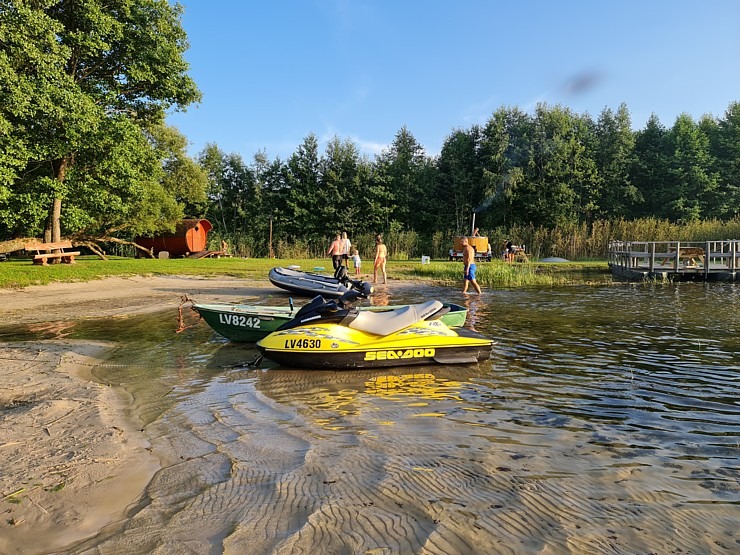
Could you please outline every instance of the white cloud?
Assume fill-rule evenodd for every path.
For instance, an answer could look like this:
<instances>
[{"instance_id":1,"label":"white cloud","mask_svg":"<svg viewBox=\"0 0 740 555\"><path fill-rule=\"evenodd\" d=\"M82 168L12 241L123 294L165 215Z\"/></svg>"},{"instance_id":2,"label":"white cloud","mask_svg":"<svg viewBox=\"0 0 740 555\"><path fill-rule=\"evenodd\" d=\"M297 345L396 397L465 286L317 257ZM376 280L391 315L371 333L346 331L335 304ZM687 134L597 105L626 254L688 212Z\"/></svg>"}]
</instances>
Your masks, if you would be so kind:
<instances>
[{"instance_id":1,"label":"white cloud","mask_svg":"<svg viewBox=\"0 0 740 555\"><path fill-rule=\"evenodd\" d=\"M379 155L385 150L390 146L384 143L379 143L370 141L366 141L356 137L351 137L351 140L359 147L361 152L367 154Z\"/></svg>"}]
</instances>

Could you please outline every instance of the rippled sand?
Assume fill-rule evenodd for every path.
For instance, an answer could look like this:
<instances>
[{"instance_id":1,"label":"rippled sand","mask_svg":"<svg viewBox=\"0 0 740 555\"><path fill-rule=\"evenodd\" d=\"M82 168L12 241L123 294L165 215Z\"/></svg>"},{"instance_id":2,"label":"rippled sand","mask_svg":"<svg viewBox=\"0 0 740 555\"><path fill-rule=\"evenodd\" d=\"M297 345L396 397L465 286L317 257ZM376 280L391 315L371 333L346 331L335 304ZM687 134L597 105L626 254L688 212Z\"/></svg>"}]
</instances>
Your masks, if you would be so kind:
<instances>
[{"instance_id":1,"label":"rippled sand","mask_svg":"<svg viewBox=\"0 0 740 555\"><path fill-rule=\"evenodd\" d=\"M141 492L159 467L158 462L147 450L149 443L126 410L127 402L120 392L89 380L89 371L112 346L107 344L65 340L50 342L0 344L0 360L2 364L2 383L0 387L0 483L2 515L0 522L0 554L46 553L97 534L99 529L124 517L129 506L140 499Z\"/></svg>"},{"instance_id":2,"label":"rippled sand","mask_svg":"<svg viewBox=\"0 0 740 555\"><path fill-rule=\"evenodd\" d=\"M147 505L91 552L114 553L561 553L676 553L683 552L730 553L738 548L736 504L713 495L710 486L698 480L687 485L684 481L704 469L708 481L716 478L716 470L690 459L685 465L658 458L649 445L625 457L621 446L638 438L614 436L605 425L573 432L560 417L545 414L537 425L513 419L506 407L512 403L488 379L486 370L426 368L415 374L380 374L369 372L232 371L196 389L177 392L180 399L151 429L156 451L165 454L168 462L146 489Z\"/></svg>"}]
</instances>

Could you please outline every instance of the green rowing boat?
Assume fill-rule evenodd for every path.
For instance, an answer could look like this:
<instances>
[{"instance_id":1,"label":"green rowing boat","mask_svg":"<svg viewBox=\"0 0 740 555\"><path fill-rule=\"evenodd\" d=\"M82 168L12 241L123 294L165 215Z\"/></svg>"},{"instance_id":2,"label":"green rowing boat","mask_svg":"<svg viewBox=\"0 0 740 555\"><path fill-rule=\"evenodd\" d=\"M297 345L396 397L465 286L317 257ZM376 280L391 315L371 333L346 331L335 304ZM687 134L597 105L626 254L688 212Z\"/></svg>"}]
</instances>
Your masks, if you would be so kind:
<instances>
[{"instance_id":1,"label":"green rowing boat","mask_svg":"<svg viewBox=\"0 0 740 555\"><path fill-rule=\"evenodd\" d=\"M192 307L206 322L212 329L221 335L235 342L256 342L278 329L281 325L290 320L300 307L289 307L267 306L221 303L203 303L193 302ZM463 327L467 316L467 309L459 305L448 303L443 304L451 309L439 319L449 327ZM358 310L385 311L395 309L399 306L362 306Z\"/></svg>"}]
</instances>

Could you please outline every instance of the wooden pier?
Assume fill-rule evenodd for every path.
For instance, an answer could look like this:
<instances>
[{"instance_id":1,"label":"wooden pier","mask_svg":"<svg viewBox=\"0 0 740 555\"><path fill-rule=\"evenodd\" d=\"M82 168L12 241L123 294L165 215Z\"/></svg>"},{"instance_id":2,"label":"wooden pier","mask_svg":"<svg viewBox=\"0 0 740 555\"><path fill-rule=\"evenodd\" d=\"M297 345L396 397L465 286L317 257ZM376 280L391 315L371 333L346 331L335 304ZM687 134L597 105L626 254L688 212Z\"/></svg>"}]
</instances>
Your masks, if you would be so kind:
<instances>
[{"instance_id":1,"label":"wooden pier","mask_svg":"<svg viewBox=\"0 0 740 555\"><path fill-rule=\"evenodd\" d=\"M630 280L640 280L651 279L681 281L736 281L740 272L740 240L723 240L702 242L666 241L645 242L629 241L610 241L608 254L609 266L614 277Z\"/></svg>"}]
</instances>

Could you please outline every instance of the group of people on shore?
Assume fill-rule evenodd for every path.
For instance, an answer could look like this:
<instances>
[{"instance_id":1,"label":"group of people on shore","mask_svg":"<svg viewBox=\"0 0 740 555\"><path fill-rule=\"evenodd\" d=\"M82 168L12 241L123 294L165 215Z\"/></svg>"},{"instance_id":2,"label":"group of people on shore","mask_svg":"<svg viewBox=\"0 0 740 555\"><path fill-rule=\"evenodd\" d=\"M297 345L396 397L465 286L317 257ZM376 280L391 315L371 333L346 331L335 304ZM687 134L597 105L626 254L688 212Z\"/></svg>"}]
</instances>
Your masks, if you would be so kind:
<instances>
[{"instance_id":1,"label":"group of people on shore","mask_svg":"<svg viewBox=\"0 0 740 555\"><path fill-rule=\"evenodd\" d=\"M354 273L357 276L361 275L361 258L357 248L353 248L346 231L341 234L337 233L334 240L330 245L327 254L331 256L332 260L332 264L335 271L342 265L348 268L349 261L350 257L353 261ZM387 283L386 265L387 257L387 248L382 239L382 235L378 234L376 238L376 245L373 276L373 282L377 283L377 275L380 270L383 281L383 285Z\"/></svg>"},{"instance_id":2,"label":"group of people on shore","mask_svg":"<svg viewBox=\"0 0 740 555\"><path fill-rule=\"evenodd\" d=\"M361 259L357 248L353 248L346 232L337 233L327 252L332 257L332 264L335 271L342 265L348 268L348 262L351 257L353 261L354 271L355 276L361 275ZM471 284L477 293L481 295L481 289L476 280L475 250L469 243L466 236L463 240L463 251L464 277L463 294L467 294L469 286ZM378 273L382 276L383 284L387 283L386 263L388 254L387 247L383 242L382 235L378 234L376 238L376 244L373 275L373 283L377 283Z\"/></svg>"},{"instance_id":3,"label":"group of people on shore","mask_svg":"<svg viewBox=\"0 0 740 555\"><path fill-rule=\"evenodd\" d=\"M361 259L357 248L353 248L346 232L337 233L327 252L332 258L333 267L335 271L342 265L347 266L351 255L356 276L361 275ZM481 289L476 280L475 250L469 243L466 236L462 239L463 251L463 263L464 267L463 278L464 283L462 293L468 295L468 289L471 284L477 293L481 295ZM373 275L373 283L377 283L378 272L381 273L383 285L387 283L386 263L388 254L387 248L382 239L382 234L377 234L376 239L376 244Z\"/></svg>"}]
</instances>

